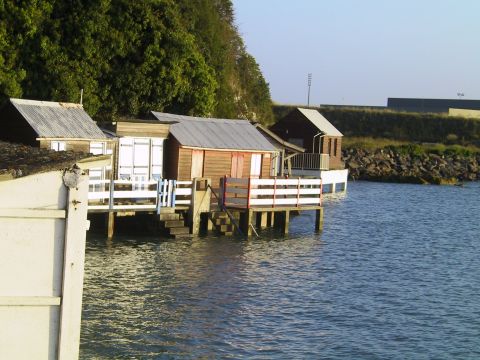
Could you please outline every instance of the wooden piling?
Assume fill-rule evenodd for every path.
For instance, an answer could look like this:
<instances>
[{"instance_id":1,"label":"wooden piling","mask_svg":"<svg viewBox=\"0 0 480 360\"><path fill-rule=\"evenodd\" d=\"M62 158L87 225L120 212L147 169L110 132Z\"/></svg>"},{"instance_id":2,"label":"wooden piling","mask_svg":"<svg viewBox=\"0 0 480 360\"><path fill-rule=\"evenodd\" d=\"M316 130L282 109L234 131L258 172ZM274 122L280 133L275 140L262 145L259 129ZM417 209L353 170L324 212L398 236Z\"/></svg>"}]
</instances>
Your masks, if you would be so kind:
<instances>
[{"instance_id":1,"label":"wooden piling","mask_svg":"<svg viewBox=\"0 0 480 360\"><path fill-rule=\"evenodd\" d=\"M289 232L289 225L290 211L288 210L283 213L282 230L283 234L288 234Z\"/></svg>"},{"instance_id":2,"label":"wooden piling","mask_svg":"<svg viewBox=\"0 0 480 360\"><path fill-rule=\"evenodd\" d=\"M267 226L269 227L273 227L275 222L275 212L273 211L271 212L269 212L268 215Z\"/></svg>"},{"instance_id":3,"label":"wooden piling","mask_svg":"<svg viewBox=\"0 0 480 360\"><path fill-rule=\"evenodd\" d=\"M267 227L267 223L268 213L266 212L258 212L257 215L257 225L261 228L259 229L263 229Z\"/></svg>"},{"instance_id":4,"label":"wooden piling","mask_svg":"<svg viewBox=\"0 0 480 360\"><path fill-rule=\"evenodd\" d=\"M253 210L251 209L246 209L243 213L243 218L241 222L241 226L243 234L247 236L251 236L252 234L252 225L251 227L253 216Z\"/></svg>"},{"instance_id":5,"label":"wooden piling","mask_svg":"<svg viewBox=\"0 0 480 360\"><path fill-rule=\"evenodd\" d=\"M110 241L113 237L114 233L114 231L115 213L111 211L107 213L107 237Z\"/></svg>"},{"instance_id":6,"label":"wooden piling","mask_svg":"<svg viewBox=\"0 0 480 360\"><path fill-rule=\"evenodd\" d=\"M316 231L322 231L323 229L324 214L324 210L323 207L316 210L315 230Z\"/></svg>"},{"instance_id":7,"label":"wooden piling","mask_svg":"<svg viewBox=\"0 0 480 360\"><path fill-rule=\"evenodd\" d=\"M192 184L192 197L190 209L189 214L190 228L191 234L197 235L200 231L201 215L203 213L210 213L211 191L211 180L208 178L194 178Z\"/></svg>"}]
</instances>

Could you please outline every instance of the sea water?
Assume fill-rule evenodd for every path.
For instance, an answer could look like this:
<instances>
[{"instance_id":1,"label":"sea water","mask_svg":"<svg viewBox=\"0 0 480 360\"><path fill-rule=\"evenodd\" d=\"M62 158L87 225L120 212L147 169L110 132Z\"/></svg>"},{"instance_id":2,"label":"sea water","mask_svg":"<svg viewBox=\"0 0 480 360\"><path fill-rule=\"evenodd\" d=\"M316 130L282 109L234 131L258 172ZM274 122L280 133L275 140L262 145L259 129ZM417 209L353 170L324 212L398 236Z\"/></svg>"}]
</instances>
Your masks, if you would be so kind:
<instances>
[{"instance_id":1,"label":"sea water","mask_svg":"<svg viewBox=\"0 0 480 360\"><path fill-rule=\"evenodd\" d=\"M101 236L89 234L87 242L81 340L81 358L230 359L480 359L480 183L467 183L464 187L411 185L357 182L350 183L346 194L325 198L324 232L314 233L315 213L307 212L291 218L289 236L283 236L274 230L262 231L259 238L207 237L184 240L167 240L154 236L118 236L110 243Z\"/></svg>"}]
</instances>

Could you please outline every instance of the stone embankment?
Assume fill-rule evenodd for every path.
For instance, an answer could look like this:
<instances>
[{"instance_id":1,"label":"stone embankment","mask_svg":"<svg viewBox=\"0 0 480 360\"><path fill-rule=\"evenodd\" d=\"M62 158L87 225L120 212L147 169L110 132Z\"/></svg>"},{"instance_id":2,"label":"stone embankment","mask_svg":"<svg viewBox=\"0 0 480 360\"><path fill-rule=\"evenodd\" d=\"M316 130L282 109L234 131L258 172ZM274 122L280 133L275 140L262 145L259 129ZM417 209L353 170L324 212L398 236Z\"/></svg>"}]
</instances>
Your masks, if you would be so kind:
<instances>
[{"instance_id":1,"label":"stone embankment","mask_svg":"<svg viewBox=\"0 0 480 360\"><path fill-rule=\"evenodd\" d=\"M359 180L363 180L428 184L456 184L465 181L471 181L480 180L480 154L468 156L453 154L438 155L433 153L425 154L410 154L400 153L390 149L369 150L352 148L350 149L345 149L342 154L345 165L349 170L349 174L352 179Z\"/></svg>"}]
</instances>

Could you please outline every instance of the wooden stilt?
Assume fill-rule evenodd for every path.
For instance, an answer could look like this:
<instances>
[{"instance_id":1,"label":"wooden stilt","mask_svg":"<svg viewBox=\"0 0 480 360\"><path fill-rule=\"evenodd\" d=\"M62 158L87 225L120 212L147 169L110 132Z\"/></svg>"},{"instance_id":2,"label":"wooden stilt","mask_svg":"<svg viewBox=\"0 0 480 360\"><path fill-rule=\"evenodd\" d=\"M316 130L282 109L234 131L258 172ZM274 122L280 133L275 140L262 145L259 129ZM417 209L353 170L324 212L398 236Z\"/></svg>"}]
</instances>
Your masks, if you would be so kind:
<instances>
[{"instance_id":1,"label":"wooden stilt","mask_svg":"<svg viewBox=\"0 0 480 360\"><path fill-rule=\"evenodd\" d=\"M261 228L259 229L263 229L267 227L267 223L268 213L266 212L258 212L257 215L257 225Z\"/></svg>"},{"instance_id":2,"label":"wooden stilt","mask_svg":"<svg viewBox=\"0 0 480 360\"><path fill-rule=\"evenodd\" d=\"M107 237L109 240L113 238L114 230L115 213L113 212L108 212L107 217Z\"/></svg>"},{"instance_id":3,"label":"wooden stilt","mask_svg":"<svg viewBox=\"0 0 480 360\"><path fill-rule=\"evenodd\" d=\"M288 234L289 232L289 225L290 211L288 210L284 212L282 231L284 234Z\"/></svg>"},{"instance_id":4,"label":"wooden stilt","mask_svg":"<svg viewBox=\"0 0 480 360\"><path fill-rule=\"evenodd\" d=\"M315 231L322 231L323 229L323 221L324 209L322 208L316 210L316 216L315 227Z\"/></svg>"},{"instance_id":5,"label":"wooden stilt","mask_svg":"<svg viewBox=\"0 0 480 360\"><path fill-rule=\"evenodd\" d=\"M275 212L271 211L273 212L268 212L267 226L269 227L273 227L275 222Z\"/></svg>"},{"instance_id":6,"label":"wooden stilt","mask_svg":"<svg viewBox=\"0 0 480 360\"><path fill-rule=\"evenodd\" d=\"M252 234L252 228L250 225L252 222L253 215L253 211L250 209L246 209L244 213L243 214L242 228L242 232L247 236L251 236Z\"/></svg>"}]
</instances>

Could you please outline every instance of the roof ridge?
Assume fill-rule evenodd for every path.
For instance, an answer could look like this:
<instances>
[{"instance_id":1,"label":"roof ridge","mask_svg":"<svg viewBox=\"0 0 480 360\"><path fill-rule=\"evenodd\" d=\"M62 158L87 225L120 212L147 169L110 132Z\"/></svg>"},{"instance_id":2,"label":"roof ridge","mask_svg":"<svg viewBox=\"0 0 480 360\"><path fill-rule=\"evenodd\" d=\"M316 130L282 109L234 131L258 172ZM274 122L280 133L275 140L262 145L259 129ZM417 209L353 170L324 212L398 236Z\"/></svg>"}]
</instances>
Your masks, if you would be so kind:
<instances>
[{"instance_id":1,"label":"roof ridge","mask_svg":"<svg viewBox=\"0 0 480 360\"><path fill-rule=\"evenodd\" d=\"M43 106L47 107L68 108L78 108L83 109L83 105L78 103L60 102L47 101L37 100L24 99L16 98L10 98L11 103L21 105L26 105Z\"/></svg>"}]
</instances>

